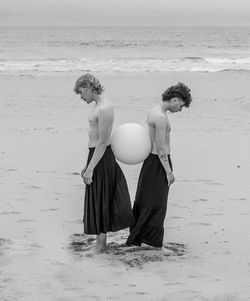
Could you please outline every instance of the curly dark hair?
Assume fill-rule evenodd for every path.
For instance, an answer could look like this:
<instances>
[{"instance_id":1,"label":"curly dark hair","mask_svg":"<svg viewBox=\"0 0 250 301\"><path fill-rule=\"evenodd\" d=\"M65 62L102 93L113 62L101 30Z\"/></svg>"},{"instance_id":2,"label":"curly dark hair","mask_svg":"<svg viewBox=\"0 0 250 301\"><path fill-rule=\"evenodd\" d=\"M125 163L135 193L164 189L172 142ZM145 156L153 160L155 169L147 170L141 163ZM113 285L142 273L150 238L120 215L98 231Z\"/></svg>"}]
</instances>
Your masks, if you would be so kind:
<instances>
[{"instance_id":1,"label":"curly dark hair","mask_svg":"<svg viewBox=\"0 0 250 301\"><path fill-rule=\"evenodd\" d=\"M162 95L162 101L170 101L172 98L177 97L183 100L185 104L184 106L188 108L192 100L191 93L190 93L191 91L184 83L180 82L179 81L177 85L170 86Z\"/></svg>"},{"instance_id":2,"label":"curly dark hair","mask_svg":"<svg viewBox=\"0 0 250 301\"><path fill-rule=\"evenodd\" d=\"M79 88L87 88L85 87L91 88L93 92L99 95L100 94L104 91L104 87L100 84L99 80L92 75L88 73L78 78L75 84L74 90L76 94L80 94L80 92Z\"/></svg>"}]
</instances>

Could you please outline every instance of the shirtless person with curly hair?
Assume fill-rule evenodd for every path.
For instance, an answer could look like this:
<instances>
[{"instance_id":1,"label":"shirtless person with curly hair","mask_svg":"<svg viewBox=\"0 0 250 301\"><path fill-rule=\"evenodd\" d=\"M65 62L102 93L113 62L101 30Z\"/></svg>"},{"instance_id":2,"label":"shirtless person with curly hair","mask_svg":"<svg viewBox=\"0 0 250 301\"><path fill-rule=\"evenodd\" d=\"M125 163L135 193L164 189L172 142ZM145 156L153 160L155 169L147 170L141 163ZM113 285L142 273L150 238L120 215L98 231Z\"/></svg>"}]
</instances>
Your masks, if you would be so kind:
<instances>
[{"instance_id":1,"label":"shirtless person with curly hair","mask_svg":"<svg viewBox=\"0 0 250 301\"><path fill-rule=\"evenodd\" d=\"M163 225L166 214L169 186L174 183L175 179L173 172L170 154L170 123L167 115L167 111L174 113L181 111L183 107L189 107L192 100L189 88L184 83L180 83L170 87L162 94L162 99L149 113L147 120L150 135L152 143L152 150L150 154L144 162L140 172L133 210L136 222L130 229L130 234L127 240L127 245L134 245L139 246L143 243L158 248L162 248L164 231Z\"/></svg>"},{"instance_id":2,"label":"shirtless person with curly hair","mask_svg":"<svg viewBox=\"0 0 250 301\"><path fill-rule=\"evenodd\" d=\"M81 99L88 104L93 103L95 104L93 109L89 116L89 153L86 165L82 170L81 175L85 184L84 215L83 219L84 225L84 234L96 234L96 244L95 249L98 253L106 249L106 244L107 232L112 231L116 231L133 226L134 220L127 184L123 173L115 158L110 146L110 138L112 130L114 115L113 106L107 97L104 92L104 88L96 78L92 75L87 73L76 80L74 89L75 93L80 95Z\"/></svg>"}]
</instances>

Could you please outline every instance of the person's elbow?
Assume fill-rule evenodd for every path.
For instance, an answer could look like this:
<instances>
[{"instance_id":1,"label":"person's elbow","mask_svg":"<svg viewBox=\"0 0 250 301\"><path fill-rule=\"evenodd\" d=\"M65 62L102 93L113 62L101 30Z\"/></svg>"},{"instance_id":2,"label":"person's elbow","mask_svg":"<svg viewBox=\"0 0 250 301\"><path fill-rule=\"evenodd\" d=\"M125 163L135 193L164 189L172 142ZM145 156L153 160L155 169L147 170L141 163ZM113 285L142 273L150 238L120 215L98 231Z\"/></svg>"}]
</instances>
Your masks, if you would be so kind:
<instances>
[{"instance_id":1,"label":"person's elbow","mask_svg":"<svg viewBox=\"0 0 250 301\"><path fill-rule=\"evenodd\" d=\"M102 140L98 141L97 147L102 148L106 149L105 148L111 143L107 140Z\"/></svg>"},{"instance_id":2,"label":"person's elbow","mask_svg":"<svg viewBox=\"0 0 250 301\"><path fill-rule=\"evenodd\" d=\"M166 160L166 155L167 157L166 150L160 146L159 147L158 145L156 150L158 155L161 159Z\"/></svg>"}]
</instances>

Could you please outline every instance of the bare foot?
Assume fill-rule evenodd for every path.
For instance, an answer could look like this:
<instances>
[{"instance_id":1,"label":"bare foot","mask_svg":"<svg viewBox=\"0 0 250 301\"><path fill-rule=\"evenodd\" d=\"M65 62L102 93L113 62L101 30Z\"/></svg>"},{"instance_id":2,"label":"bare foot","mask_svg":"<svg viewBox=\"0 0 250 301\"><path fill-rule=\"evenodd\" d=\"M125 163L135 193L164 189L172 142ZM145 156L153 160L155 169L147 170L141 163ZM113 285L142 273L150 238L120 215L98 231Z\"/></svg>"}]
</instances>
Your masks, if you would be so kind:
<instances>
[{"instance_id":1,"label":"bare foot","mask_svg":"<svg viewBox=\"0 0 250 301\"><path fill-rule=\"evenodd\" d=\"M163 247L155 247L144 244L142 244L142 246L146 246L148 250L158 251L159 252L166 256L169 256L173 254L174 252L171 250L167 248Z\"/></svg>"},{"instance_id":2,"label":"bare foot","mask_svg":"<svg viewBox=\"0 0 250 301\"><path fill-rule=\"evenodd\" d=\"M101 245L97 245L97 243L93 250L96 254L99 254L105 252L107 249L105 244L105 246Z\"/></svg>"},{"instance_id":3,"label":"bare foot","mask_svg":"<svg viewBox=\"0 0 250 301\"><path fill-rule=\"evenodd\" d=\"M161 253L166 256L169 256L173 254L174 252L171 250L164 247L163 247L161 248L160 249Z\"/></svg>"},{"instance_id":4,"label":"bare foot","mask_svg":"<svg viewBox=\"0 0 250 301\"><path fill-rule=\"evenodd\" d=\"M94 246L86 252L84 252L85 256L88 257L92 257L99 254L103 253L103 252L107 249L103 247L98 245L98 246L96 245Z\"/></svg>"}]
</instances>

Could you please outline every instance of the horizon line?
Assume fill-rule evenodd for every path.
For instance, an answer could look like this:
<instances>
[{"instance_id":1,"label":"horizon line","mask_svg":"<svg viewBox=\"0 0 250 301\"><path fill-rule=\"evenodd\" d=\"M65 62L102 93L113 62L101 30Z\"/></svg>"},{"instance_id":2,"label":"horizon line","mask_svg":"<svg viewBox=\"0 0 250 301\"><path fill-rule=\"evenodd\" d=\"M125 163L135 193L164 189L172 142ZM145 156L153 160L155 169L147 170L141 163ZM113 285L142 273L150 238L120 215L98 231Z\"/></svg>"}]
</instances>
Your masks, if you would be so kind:
<instances>
[{"instance_id":1,"label":"horizon line","mask_svg":"<svg viewBox=\"0 0 250 301\"><path fill-rule=\"evenodd\" d=\"M160 25L154 24L149 25L147 24L137 24L139 25L133 24L130 25L126 24L88 24L90 25L82 24L14 24L8 24L6 25L0 24L0 27L98 27L96 28L105 27L157 27L208 27L250 27L250 24L179 24L181 25L173 24L164 24Z\"/></svg>"}]
</instances>

